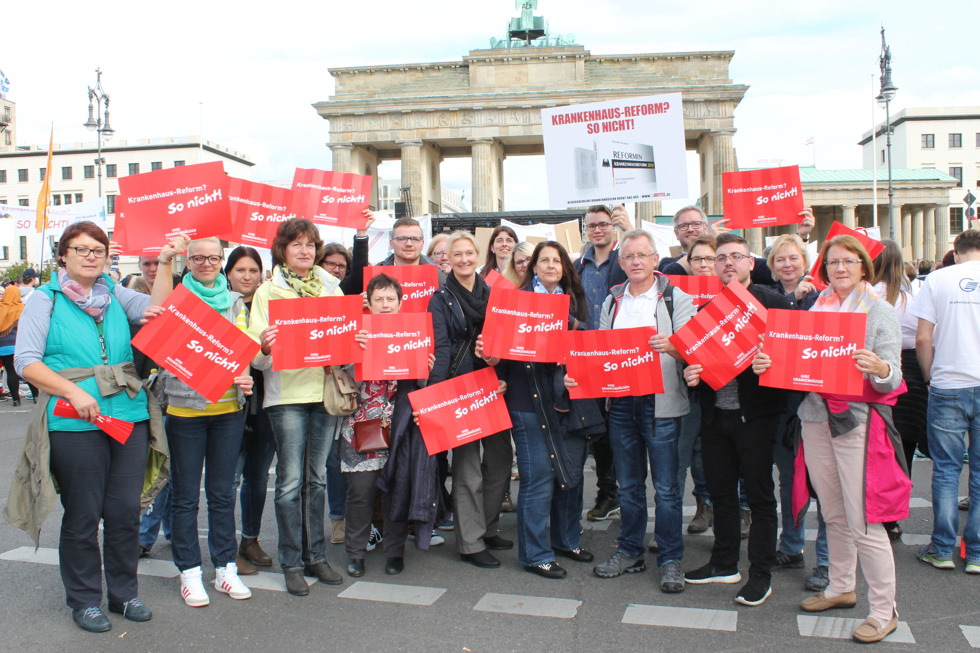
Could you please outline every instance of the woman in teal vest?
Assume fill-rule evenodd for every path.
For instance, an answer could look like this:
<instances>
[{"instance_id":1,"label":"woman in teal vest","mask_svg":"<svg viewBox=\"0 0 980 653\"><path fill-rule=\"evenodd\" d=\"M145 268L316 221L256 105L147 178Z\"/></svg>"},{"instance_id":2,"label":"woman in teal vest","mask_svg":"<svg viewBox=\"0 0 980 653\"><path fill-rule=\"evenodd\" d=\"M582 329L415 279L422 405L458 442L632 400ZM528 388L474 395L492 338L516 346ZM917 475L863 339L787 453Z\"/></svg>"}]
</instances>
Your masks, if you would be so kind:
<instances>
[{"instance_id":1,"label":"woman in teal vest","mask_svg":"<svg viewBox=\"0 0 980 653\"><path fill-rule=\"evenodd\" d=\"M164 247L159 259L166 271L158 275L151 297L117 285L103 271L110 244L105 232L92 222L70 224L62 236L56 255L60 269L29 303L22 315L15 352L15 367L22 376L41 390L30 436L47 435L50 443L50 472L59 488L64 509L59 551L61 573L73 619L83 630L105 632L112 626L101 609L103 567L108 595L108 609L132 621L148 621L153 614L138 598L137 575L139 514L148 457L150 411L133 363L129 324L162 314L161 303L173 288L169 267L175 255L185 249L188 239L181 236ZM134 429L124 444L115 440L97 427L100 415L135 423ZM59 397L68 401L80 418L58 417L52 412ZM101 560L98 536L100 518L105 526ZM26 524L15 515L8 505L8 518L18 526Z\"/></svg>"}]
</instances>

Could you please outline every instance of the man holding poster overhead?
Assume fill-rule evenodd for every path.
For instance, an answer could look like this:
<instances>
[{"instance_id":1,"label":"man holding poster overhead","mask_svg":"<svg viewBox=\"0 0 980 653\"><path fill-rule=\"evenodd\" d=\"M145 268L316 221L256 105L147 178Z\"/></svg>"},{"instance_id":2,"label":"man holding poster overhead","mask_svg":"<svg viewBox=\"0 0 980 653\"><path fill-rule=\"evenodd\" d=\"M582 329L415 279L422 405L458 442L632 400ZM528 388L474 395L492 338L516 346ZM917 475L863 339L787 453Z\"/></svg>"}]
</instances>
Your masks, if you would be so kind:
<instances>
[{"instance_id":1,"label":"man holding poster overhead","mask_svg":"<svg viewBox=\"0 0 980 653\"><path fill-rule=\"evenodd\" d=\"M772 469L775 439L780 415L785 409L785 392L779 389L760 387L757 377L749 367L716 392L706 383L700 383L701 365L690 365L683 373L689 385L698 389L702 412L702 452L705 474L714 509L714 545L709 563L685 574L685 580L690 584L737 583L741 581L738 564L741 537L738 492L739 477L744 478L751 515L751 526L748 540L749 580L737 594L736 601L745 605L761 605L771 593L770 579L776 551L777 519ZM743 285L766 308L790 308L790 304L779 292L752 282L751 275L755 262L743 237L726 232L717 238L716 269L721 280L727 284L734 280Z\"/></svg>"},{"instance_id":2,"label":"man holding poster overhead","mask_svg":"<svg viewBox=\"0 0 980 653\"><path fill-rule=\"evenodd\" d=\"M644 230L632 230L622 236L618 263L626 273L628 281L613 288L603 304L600 321L600 329L656 328L657 333L648 343L659 354L665 389L664 394L614 398L610 401L608 430L618 482L622 524L616 550L608 560L593 569L597 577L608 578L645 571L643 538L647 521L646 480L648 459L655 492L655 539L659 547L658 564L662 571L661 591L672 593L684 591L684 582L681 561L683 555L681 495L677 485L677 438L680 418L689 411L687 392L682 383L680 355L667 338L696 314L693 302L688 295L670 285L665 277L656 273L658 258L652 239ZM578 385L574 379L566 378L566 386Z\"/></svg>"}]
</instances>

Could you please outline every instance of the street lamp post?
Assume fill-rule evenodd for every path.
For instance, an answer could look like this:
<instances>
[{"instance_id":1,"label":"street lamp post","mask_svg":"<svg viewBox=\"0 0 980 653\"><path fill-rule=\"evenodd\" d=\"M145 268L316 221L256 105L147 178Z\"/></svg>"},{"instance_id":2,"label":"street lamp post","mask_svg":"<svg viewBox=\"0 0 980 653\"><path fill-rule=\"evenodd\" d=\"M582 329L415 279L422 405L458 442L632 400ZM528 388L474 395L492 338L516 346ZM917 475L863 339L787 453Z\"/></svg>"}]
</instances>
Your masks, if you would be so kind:
<instances>
[{"instance_id":1,"label":"street lamp post","mask_svg":"<svg viewBox=\"0 0 980 653\"><path fill-rule=\"evenodd\" d=\"M97 78L95 87L88 87L88 119L83 125L90 130L97 131L97 156L95 163L97 167L98 183L98 197L102 199L102 169L105 161L102 155L102 148L103 140L108 141L115 134L109 123L109 97L101 85L101 70L96 68Z\"/></svg>"},{"instance_id":2,"label":"street lamp post","mask_svg":"<svg viewBox=\"0 0 980 653\"><path fill-rule=\"evenodd\" d=\"M888 200L889 238L895 241L895 222L893 212L894 201L892 166L892 130L890 122L890 103L894 98L898 89L892 82L891 57L890 49L886 44L884 27L881 27L882 52L879 58L880 74L880 94L876 99L886 112L886 140L888 183Z\"/></svg>"}]
</instances>

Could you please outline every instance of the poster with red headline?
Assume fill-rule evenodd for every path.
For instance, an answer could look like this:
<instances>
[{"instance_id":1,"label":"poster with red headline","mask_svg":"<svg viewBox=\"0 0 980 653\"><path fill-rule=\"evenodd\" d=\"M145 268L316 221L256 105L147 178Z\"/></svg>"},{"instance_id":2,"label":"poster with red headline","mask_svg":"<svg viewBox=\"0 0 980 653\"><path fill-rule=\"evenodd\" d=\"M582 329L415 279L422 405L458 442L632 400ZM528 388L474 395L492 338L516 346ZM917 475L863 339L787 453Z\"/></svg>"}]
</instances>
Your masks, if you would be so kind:
<instances>
[{"instance_id":1,"label":"poster with red headline","mask_svg":"<svg viewBox=\"0 0 980 653\"><path fill-rule=\"evenodd\" d=\"M856 367L852 354L865 346L867 313L817 312L794 310L774 309L768 312L763 350L772 358L771 367L758 378L761 386L833 394L860 395L863 391L863 375Z\"/></svg>"},{"instance_id":2,"label":"poster with red headline","mask_svg":"<svg viewBox=\"0 0 980 653\"><path fill-rule=\"evenodd\" d=\"M361 365L355 365L355 380L383 380L426 379L429 374L429 355L435 352L431 313L398 313L389 314L368 314L363 316L363 329L367 331L367 342Z\"/></svg>"},{"instance_id":3,"label":"poster with red headline","mask_svg":"<svg viewBox=\"0 0 980 653\"><path fill-rule=\"evenodd\" d=\"M230 177L228 189L232 220L232 230L220 236L222 239L248 246L270 249L277 230L282 223L296 217L289 209L292 193L290 189Z\"/></svg>"},{"instance_id":4,"label":"poster with red headline","mask_svg":"<svg viewBox=\"0 0 980 653\"><path fill-rule=\"evenodd\" d=\"M371 176L320 170L297 168L294 174L290 212L321 225L362 229L366 227L366 219L361 212L369 207L369 203L373 180Z\"/></svg>"},{"instance_id":5,"label":"poster with red headline","mask_svg":"<svg viewBox=\"0 0 980 653\"><path fill-rule=\"evenodd\" d=\"M199 298L183 285L178 285L164 305L165 312L147 322L132 339L132 345L211 402L217 401L231 386L235 377L249 373L249 365L259 351L259 344L238 327Z\"/></svg>"},{"instance_id":6,"label":"poster with red headline","mask_svg":"<svg viewBox=\"0 0 980 653\"><path fill-rule=\"evenodd\" d=\"M724 286L723 282L715 276L675 275L666 275L672 285L677 287L684 292L691 296L695 307L699 307L707 303L723 290Z\"/></svg>"},{"instance_id":7,"label":"poster with red headline","mask_svg":"<svg viewBox=\"0 0 980 653\"><path fill-rule=\"evenodd\" d=\"M649 340L657 332L652 326L626 329L566 332L565 341L567 375L577 381L578 386L568 390L571 399L639 396L665 392L659 355L649 345Z\"/></svg>"},{"instance_id":8,"label":"poster with red headline","mask_svg":"<svg viewBox=\"0 0 980 653\"><path fill-rule=\"evenodd\" d=\"M567 330L570 300L567 294L549 294L495 287L490 292L482 335L486 356L518 361L551 362L562 362L565 358L563 333Z\"/></svg>"},{"instance_id":9,"label":"poster with red headline","mask_svg":"<svg viewBox=\"0 0 980 653\"><path fill-rule=\"evenodd\" d=\"M802 221L800 215L804 208L801 180L798 165L764 169L727 172L722 173L724 216L728 221L727 228L738 229L796 224Z\"/></svg>"},{"instance_id":10,"label":"poster with red headline","mask_svg":"<svg viewBox=\"0 0 980 653\"><path fill-rule=\"evenodd\" d=\"M361 295L272 299L269 303L269 325L279 327L279 332L271 350L274 371L333 365L341 365L361 362L362 351L353 338L360 329L363 316L363 301Z\"/></svg>"},{"instance_id":11,"label":"poster with red headline","mask_svg":"<svg viewBox=\"0 0 980 653\"><path fill-rule=\"evenodd\" d=\"M670 340L688 363L702 365L701 379L715 389L719 389L748 367L759 346L759 335L765 331L767 310L738 280L732 280L723 291L707 304L677 332L671 336Z\"/></svg>"},{"instance_id":12,"label":"poster with red headline","mask_svg":"<svg viewBox=\"0 0 980 653\"><path fill-rule=\"evenodd\" d=\"M125 223L125 254L144 255L159 252L162 246L182 233L194 239L225 234L232 229L231 210L228 198L229 178L224 172L221 162L209 162L165 169L118 178L120 193L117 199L116 231L121 223Z\"/></svg>"},{"instance_id":13,"label":"poster with red headline","mask_svg":"<svg viewBox=\"0 0 980 653\"><path fill-rule=\"evenodd\" d=\"M95 422L101 430L120 443L125 444L131 434L134 427L134 423L100 414L96 416ZM64 399L58 398L53 409L53 414L57 416L78 419L80 419L79 414L73 405Z\"/></svg>"},{"instance_id":14,"label":"poster with red headline","mask_svg":"<svg viewBox=\"0 0 980 653\"><path fill-rule=\"evenodd\" d=\"M862 229L852 229L847 227L841 223L834 221L831 226L826 237L826 243L839 235L850 235L856 238L866 249L872 260L876 259L884 249L884 245L879 241L872 238ZM822 290L827 286L816 279L816 272L823 264L822 256L818 255L816 260L811 268L810 274L812 283L817 289Z\"/></svg>"},{"instance_id":15,"label":"poster with red headline","mask_svg":"<svg viewBox=\"0 0 980 653\"><path fill-rule=\"evenodd\" d=\"M403 295L400 313L419 313L428 311L429 300L439 285L438 266L429 264L420 265L392 266L366 266L363 271L363 287L366 291L369 281L379 274L384 274L394 278L398 281L402 288Z\"/></svg>"},{"instance_id":16,"label":"poster with red headline","mask_svg":"<svg viewBox=\"0 0 980 653\"><path fill-rule=\"evenodd\" d=\"M495 287L501 287L507 289L516 289L518 286L496 270L490 270L485 279L486 283L492 288Z\"/></svg>"},{"instance_id":17,"label":"poster with red headline","mask_svg":"<svg viewBox=\"0 0 980 653\"><path fill-rule=\"evenodd\" d=\"M498 394L499 382L493 368L484 368L421 389L407 394L413 410L418 413L418 425L429 455L433 455L483 438L511 428L512 424L503 396Z\"/></svg>"}]
</instances>

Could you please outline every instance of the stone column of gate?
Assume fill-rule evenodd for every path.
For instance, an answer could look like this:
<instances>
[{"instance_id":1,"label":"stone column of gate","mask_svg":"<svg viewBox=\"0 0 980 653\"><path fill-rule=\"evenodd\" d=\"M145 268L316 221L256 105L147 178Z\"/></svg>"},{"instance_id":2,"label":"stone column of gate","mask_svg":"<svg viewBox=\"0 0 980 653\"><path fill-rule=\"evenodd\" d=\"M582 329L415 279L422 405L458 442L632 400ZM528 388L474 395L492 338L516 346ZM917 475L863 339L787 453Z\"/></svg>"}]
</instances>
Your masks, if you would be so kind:
<instances>
[{"instance_id":1,"label":"stone column of gate","mask_svg":"<svg viewBox=\"0 0 980 653\"><path fill-rule=\"evenodd\" d=\"M847 227L853 229L856 227L856 205L846 204L842 204L842 224Z\"/></svg>"},{"instance_id":2,"label":"stone column of gate","mask_svg":"<svg viewBox=\"0 0 980 653\"><path fill-rule=\"evenodd\" d=\"M422 151L423 141L419 139L396 140L401 149L401 186L409 189L409 199L412 217L425 213L423 194L424 196L422 173Z\"/></svg>"},{"instance_id":3,"label":"stone column of gate","mask_svg":"<svg viewBox=\"0 0 980 653\"><path fill-rule=\"evenodd\" d=\"M928 259L936 261L936 205L926 206L923 230L923 243L922 258Z\"/></svg>"},{"instance_id":4,"label":"stone column of gate","mask_svg":"<svg viewBox=\"0 0 980 653\"><path fill-rule=\"evenodd\" d=\"M474 212L483 212L498 211L496 194L497 158L495 154L495 144L493 138L467 138L471 145L472 169L472 208Z\"/></svg>"},{"instance_id":5,"label":"stone column of gate","mask_svg":"<svg viewBox=\"0 0 980 653\"><path fill-rule=\"evenodd\" d=\"M936 250L935 260L939 261L950 248L949 239L950 234L948 205L939 204L936 208Z\"/></svg>"},{"instance_id":6,"label":"stone column of gate","mask_svg":"<svg viewBox=\"0 0 980 653\"><path fill-rule=\"evenodd\" d=\"M354 148L353 144L347 143L330 143L328 145L332 153L332 170L336 172L346 173L353 172L352 167L352 153Z\"/></svg>"},{"instance_id":7,"label":"stone column of gate","mask_svg":"<svg viewBox=\"0 0 980 653\"><path fill-rule=\"evenodd\" d=\"M716 130L711 132L711 143L713 156L712 185L709 193L709 215L722 215L724 210L723 205L723 189L722 176L723 172L732 172L738 170L736 157L732 138L736 130ZM764 230L755 228L745 230L744 235L752 252L759 254L764 250Z\"/></svg>"},{"instance_id":8,"label":"stone column of gate","mask_svg":"<svg viewBox=\"0 0 980 653\"><path fill-rule=\"evenodd\" d=\"M903 207L901 221L901 235L900 246L903 250L908 247L911 252L912 228L912 211L911 207Z\"/></svg>"},{"instance_id":9,"label":"stone column of gate","mask_svg":"<svg viewBox=\"0 0 980 653\"><path fill-rule=\"evenodd\" d=\"M912 255L912 259L921 259L923 256L923 214L924 212L922 207L916 207L912 213L911 228L911 238L910 242Z\"/></svg>"},{"instance_id":10,"label":"stone column of gate","mask_svg":"<svg viewBox=\"0 0 980 653\"><path fill-rule=\"evenodd\" d=\"M635 206L635 216L633 216L634 228L640 228L643 221L655 222L655 218L662 213L662 205L660 201L651 201L649 202L637 202Z\"/></svg>"}]
</instances>

